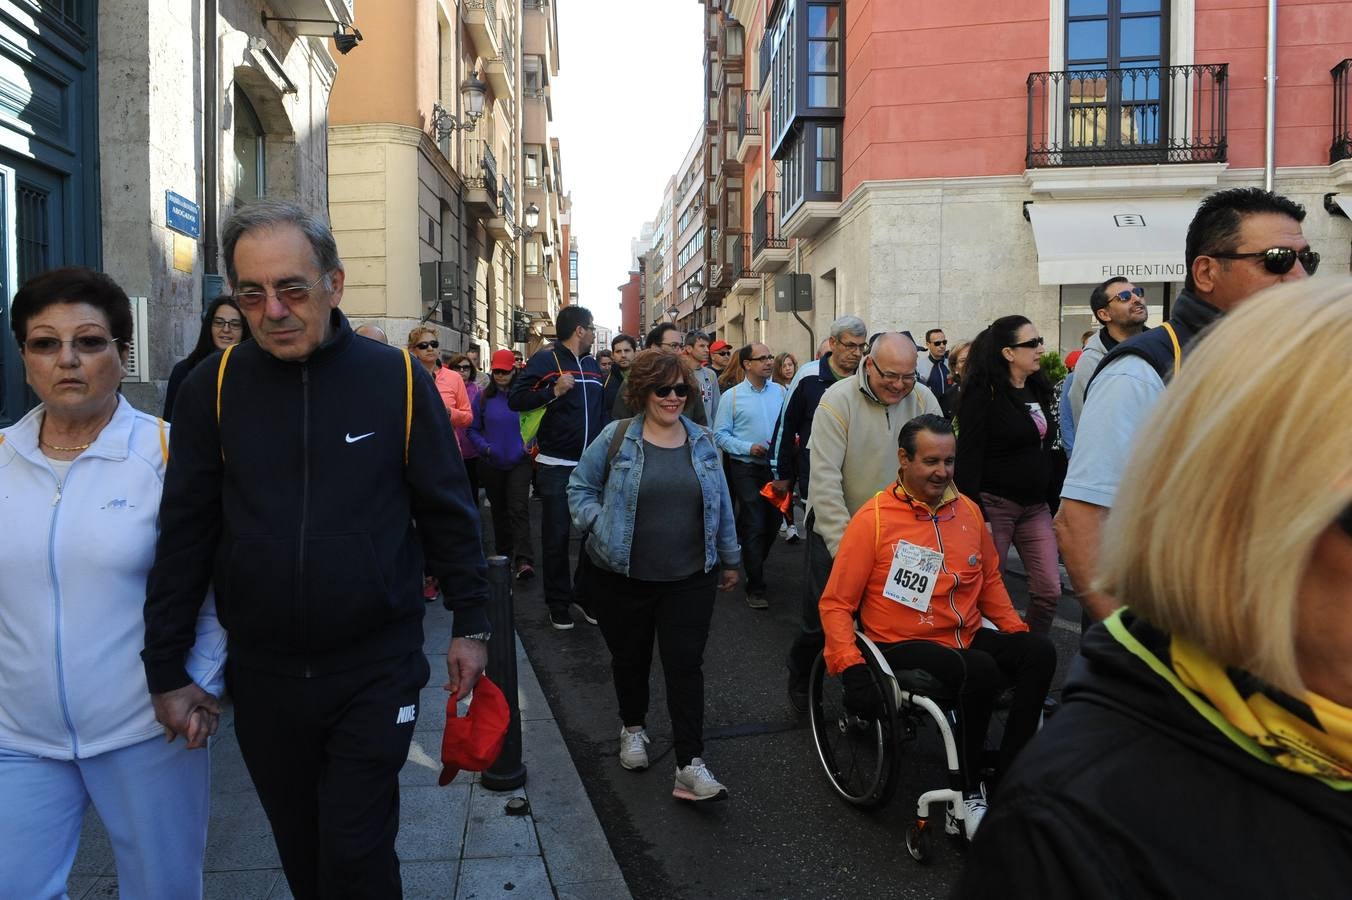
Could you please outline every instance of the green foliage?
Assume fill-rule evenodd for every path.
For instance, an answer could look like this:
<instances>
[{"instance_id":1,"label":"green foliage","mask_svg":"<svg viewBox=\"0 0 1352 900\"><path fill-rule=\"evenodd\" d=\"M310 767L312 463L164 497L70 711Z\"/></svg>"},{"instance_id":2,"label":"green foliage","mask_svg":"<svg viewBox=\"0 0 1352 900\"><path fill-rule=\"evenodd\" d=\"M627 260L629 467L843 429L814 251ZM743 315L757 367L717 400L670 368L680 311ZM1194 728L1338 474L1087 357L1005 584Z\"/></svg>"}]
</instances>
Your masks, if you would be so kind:
<instances>
[{"instance_id":1,"label":"green foliage","mask_svg":"<svg viewBox=\"0 0 1352 900\"><path fill-rule=\"evenodd\" d=\"M1065 379L1069 371L1058 351L1048 351L1041 355L1039 361L1042 372L1052 385L1057 385Z\"/></svg>"}]
</instances>

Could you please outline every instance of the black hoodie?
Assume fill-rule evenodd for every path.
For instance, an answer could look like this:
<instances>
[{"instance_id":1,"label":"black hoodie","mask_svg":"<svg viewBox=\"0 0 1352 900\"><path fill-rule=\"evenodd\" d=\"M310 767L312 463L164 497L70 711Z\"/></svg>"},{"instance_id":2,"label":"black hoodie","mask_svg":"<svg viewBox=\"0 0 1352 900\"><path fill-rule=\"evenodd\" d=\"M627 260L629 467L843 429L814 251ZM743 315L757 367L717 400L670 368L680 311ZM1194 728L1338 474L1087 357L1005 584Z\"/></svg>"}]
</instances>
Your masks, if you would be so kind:
<instances>
[{"instance_id":1,"label":"black hoodie","mask_svg":"<svg viewBox=\"0 0 1352 900\"><path fill-rule=\"evenodd\" d=\"M196 616L209 582L215 586L219 617L229 633L229 652L235 664L298 676L318 675L421 650L424 570L439 577L447 607L455 610L453 635L487 631L485 562L465 471L443 402L422 365L412 364L412 422L408 418L408 368L401 352L373 341L356 339L345 317L332 312L333 336L303 363L281 361L247 340L230 355L217 401L221 353L207 358L185 380L178 399L160 512L160 533L147 591L144 663L151 692L165 692L189 683L182 659L194 641Z\"/></svg>"},{"instance_id":2,"label":"black hoodie","mask_svg":"<svg viewBox=\"0 0 1352 900\"><path fill-rule=\"evenodd\" d=\"M1344 898L1352 896L1352 794L1252 756L1194 710L1180 692L1151 668L1151 661L1169 667L1169 637L1125 611L1120 620L1130 638L1124 643L1101 624L1089 631L1064 692L1062 709L1027 746L992 798L954 898L1155 898Z\"/></svg>"}]
</instances>

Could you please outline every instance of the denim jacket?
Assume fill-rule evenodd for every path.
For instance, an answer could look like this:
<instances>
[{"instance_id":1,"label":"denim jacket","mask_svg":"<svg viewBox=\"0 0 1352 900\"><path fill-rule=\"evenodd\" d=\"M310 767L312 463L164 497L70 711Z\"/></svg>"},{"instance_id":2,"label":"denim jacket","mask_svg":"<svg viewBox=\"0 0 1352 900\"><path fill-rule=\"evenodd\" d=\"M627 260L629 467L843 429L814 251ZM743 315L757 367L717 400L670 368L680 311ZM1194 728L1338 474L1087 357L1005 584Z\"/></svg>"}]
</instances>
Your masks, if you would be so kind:
<instances>
[{"instance_id":1,"label":"denim jacket","mask_svg":"<svg viewBox=\"0 0 1352 900\"><path fill-rule=\"evenodd\" d=\"M602 484L608 450L618 422L612 422L588 445L568 481L567 494L572 520L580 530L592 532L586 544L594 561L608 570L627 575L643 464L642 436L643 416L634 417L611 463L608 479ZM682 416L680 420L687 430L693 465L703 494L705 553L705 572L717 567L735 568L742 558L736 534L730 494L711 433Z\"/></svg>"}]
</instances>

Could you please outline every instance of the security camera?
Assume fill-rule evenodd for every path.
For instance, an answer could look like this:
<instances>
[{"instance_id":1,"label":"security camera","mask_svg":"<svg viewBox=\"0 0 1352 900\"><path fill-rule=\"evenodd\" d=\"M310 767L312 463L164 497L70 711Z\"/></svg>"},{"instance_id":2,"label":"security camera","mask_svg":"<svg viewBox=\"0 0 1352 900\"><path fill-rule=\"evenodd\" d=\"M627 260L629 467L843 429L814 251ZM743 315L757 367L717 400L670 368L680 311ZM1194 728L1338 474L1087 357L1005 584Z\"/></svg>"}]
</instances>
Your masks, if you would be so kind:
<instances>
[{"instance_id":1,"label":"security camera","mask_svg":"<svg viewBox=\"0 0 1352 900\"><path fill-rule=\"evenodd\" d=\"M355 26L346 26L351 28L352 34L343 33L341 30L334 33L332 37L337 49L340 53L345 55L353 49L362 41L363 37L360 31Z\"/></svg>"}]
</instances>

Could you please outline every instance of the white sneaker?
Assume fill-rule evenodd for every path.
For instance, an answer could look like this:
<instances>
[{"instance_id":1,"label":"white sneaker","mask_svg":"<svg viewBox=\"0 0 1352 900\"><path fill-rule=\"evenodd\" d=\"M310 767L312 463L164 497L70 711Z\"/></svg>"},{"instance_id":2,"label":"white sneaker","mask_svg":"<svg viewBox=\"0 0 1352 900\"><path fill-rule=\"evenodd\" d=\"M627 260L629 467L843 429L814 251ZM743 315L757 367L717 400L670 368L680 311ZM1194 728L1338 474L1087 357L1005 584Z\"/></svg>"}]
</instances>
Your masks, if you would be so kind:
<instances>
[{"instance_id":1,"label":"white sneaker","mask_svg":"<svg viewBox=\"0 0 1352 900\"><path fill-rule=\"evenodd\" d=\"M782 518L779 527L779 533L781 536L785 535L789 526Z\"/></svg>"},{"instance_id":2,"label":"white sneaker","mask_svg":"<svg viewBox=\"0 0 1352 900\"><path fill-rule=\"evenodd\" d=\"M713 777L702 758L697 757L692 759L688 766L676 768L673 795L677 799L694 801L723 800L728 797L728 790Z\"/></svg>"},{"instance_id":3,"label":"white sneaker","mask_svg":"<svg viewBox=\"0 0 1352 900\"><path fill-rule=\"evenodd\" d=\"M632 733L622 726L619 738L619 755L620 763L625 769L637 771L645 770L649 765L649 761L645 745L651 743L644 728Z\"/></svg>"},{"instance_id":4,"label":"white sneaker","mask_svg":"<svg viewBox=\"0 0 1352 900\"><path fill-rule=\"evenodd\" d=\"M964 800L964 805L966 809L966 814L963 821L966 838L969 842L974 839L977 830L988 808L984 786L983 784L980 792Z\"/></svg>"}]
</instances>

